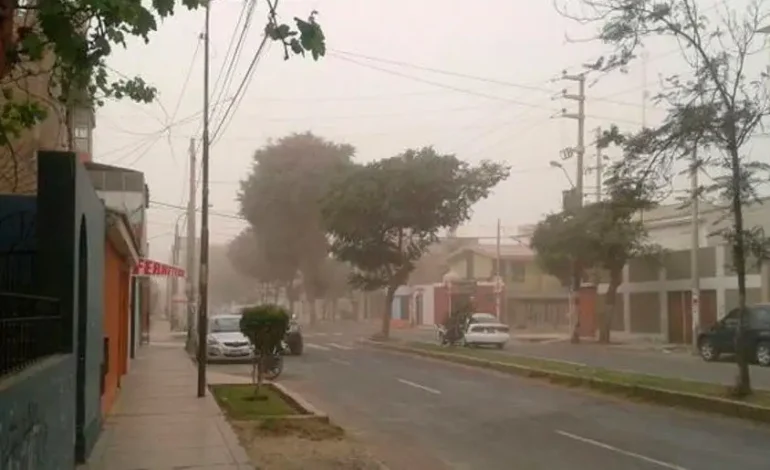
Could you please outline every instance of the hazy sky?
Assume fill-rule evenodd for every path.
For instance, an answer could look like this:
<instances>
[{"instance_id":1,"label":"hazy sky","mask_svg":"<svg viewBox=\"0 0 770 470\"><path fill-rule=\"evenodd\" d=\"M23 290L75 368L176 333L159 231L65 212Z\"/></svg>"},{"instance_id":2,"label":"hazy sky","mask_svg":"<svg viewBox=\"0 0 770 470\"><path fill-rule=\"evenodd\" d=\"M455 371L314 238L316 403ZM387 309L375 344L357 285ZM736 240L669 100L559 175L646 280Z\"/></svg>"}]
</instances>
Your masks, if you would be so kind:
<instances>
[{"instance_id":1,"label":"hazy sky","mask_svg":"<svg viewBox=\"0 0 770 470\"><path fill-rule=\"evenodd\" d=\"M513 167L511 177L497 188L493 196L476 206L475 216L462 233L493 237L497 218L501 218L506 234L514 235L518 225L534 223L561 204L561 191L570 187L564 173L548 164L559 157L559 150L576 144L577 122L559 117L562 107L574 112L577 103L554 97L564 88L576 91L576 83L559 80L562 70L580 71L580 64L595 58L607 49L594 42L569 42L564 37L587 38L592 33L559 16L550 1L514 0L419 0L281 0L278 11L285 20L317 10L327 38L330 54L318 62L297 58L284 62L280 47L273 45L260 61L242 102L211 147L211 168L212 242L223 242L235 236L245 224L228 214L236 215L238 181L246 175L253 151L273 138L308 130L329 139L355 145L359 162L395 155L406 148L430 145L471 162L487 159L505 161ZM148 45L137 43L115 53L109 65L121 74L142 76L159 89L159 102L145 106L129 103L109 103L97 113L94 160L131 167L146 173L152 201L180 206L186 202L189 140L200 136L203 70L201 49L192 61L203 22L203 12L180 12L164 24ZM652 94L661 75L680 68L676 43L661 41L649 45L646 75L640 61L631 67L626 75L616 74L588 84L586 142L591 142L596 127L616 123L627 129L639 128L645 113L642 106L645 83ZM219 73L244 2L236 0L214 0L212 9L211 58L212 87ZM182 212L176 209L152 206L149 222L152 257L167 258L175 224ZM258 45L265 20L265 2L258 2L249 34L229 91L222 98L233 95ZM663 117L660 110L648 104L645 118L651 123ZM470 75L488 80L475 80L427 71L419 67ZM377 59L342 60L343 52L367 55ZM594 173L585 176L586 192L594 191ZM586 166L595 165L593 148L587 151ZM563 163L574 180L574 159ZM212 116L212 133L220 124L219 112ZM222 94L220 86L212 91L212 103ZM418 67L395 65L386 61L404 62ZM189 84L184 84L192 63ZM703 0L707 8L714 0Z\"/></svg>"}]
</instances>

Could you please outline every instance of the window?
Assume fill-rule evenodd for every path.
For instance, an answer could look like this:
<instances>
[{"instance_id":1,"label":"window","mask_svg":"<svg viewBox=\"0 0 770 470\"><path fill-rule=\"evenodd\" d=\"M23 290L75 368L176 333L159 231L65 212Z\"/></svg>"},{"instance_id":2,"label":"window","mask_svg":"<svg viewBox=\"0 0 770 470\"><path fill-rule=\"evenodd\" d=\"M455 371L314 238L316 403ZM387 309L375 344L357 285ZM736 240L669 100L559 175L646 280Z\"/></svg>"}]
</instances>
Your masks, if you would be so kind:
<instances>
[{"instance_id":1,"label":"window","mask_svg":"<svg viewBox=\"0 0 770 470\"><path fill-rule=\"evenodd\" d=\"M755 307L751 309L750 318L749 317L750 328L755 329L766 329L770 328L770 307L766 307Z\"/></svg>"},{"instance_id":2,"label":"window","mask_svg":"<svg viewBox=\"0 0 770 470\"><path fill-rule=\"evenodd\" d=\"M74 129L74 137L78 139L88 139L90 135L89 129L86 127L80 126L76 126Z\"/></svg>"},{"instance_id":3,"label":"window","mask_svg":"<svg viewBox=\"0 0 770 470\"><path fill-rule=\"evenodd\" d=\"M739 309L733 309L723 318L722 322L725 327L731 328L735 328L738 326L740 317L739 314Z\"/></svg>"},{"instance_id":4,"label":"window","mask_svg":"<svg viewBox=\"0 0 770 470\"><path fill-rule=\"evenodd\" d=\"M506 279L511 281L520 283L525 281L526 273L526 267L525 263L509 260L504 261L505 267L504 271L506 275Z\"/></svg>"}]
</instances>

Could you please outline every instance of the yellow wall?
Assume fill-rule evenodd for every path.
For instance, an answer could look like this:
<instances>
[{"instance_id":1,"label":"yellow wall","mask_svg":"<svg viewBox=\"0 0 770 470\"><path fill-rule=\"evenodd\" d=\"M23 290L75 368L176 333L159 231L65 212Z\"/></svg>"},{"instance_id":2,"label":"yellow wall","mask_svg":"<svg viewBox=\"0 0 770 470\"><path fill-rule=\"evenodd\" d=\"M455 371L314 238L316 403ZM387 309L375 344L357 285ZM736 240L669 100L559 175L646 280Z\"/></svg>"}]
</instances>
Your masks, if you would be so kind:
<instances>
[{"instance_id":1,"label":"yellow wall","mask_svg":"<svg viewBox=\"0 0 770 470\"><path fill-rule=\"evenodd\" d=\"M517 282L509 276L504 281L506 286L506 290L509 296L515 296L517 293L522 294L556 293L561 294L564 290L560 283L555 277L544 274L533 259L525 265L525 271L524 282ZM495 261L493 258L476 253L473 253L473 271L470 276L477 280L491 280ZM450 263L451 270L465 279L467 271L467 262L465 256L460 255Z\"/></svg>"}]
</instances>

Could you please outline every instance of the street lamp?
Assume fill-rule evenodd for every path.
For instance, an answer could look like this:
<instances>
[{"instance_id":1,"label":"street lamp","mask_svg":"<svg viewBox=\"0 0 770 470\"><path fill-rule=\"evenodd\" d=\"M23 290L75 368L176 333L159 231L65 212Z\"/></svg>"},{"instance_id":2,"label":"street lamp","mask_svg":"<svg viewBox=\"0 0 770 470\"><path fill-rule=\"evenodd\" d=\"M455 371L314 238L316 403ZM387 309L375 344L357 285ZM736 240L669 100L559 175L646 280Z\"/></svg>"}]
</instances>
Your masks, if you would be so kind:
<instances>
[{"instance_id":1,"label":"street lamp","mask_svg":"<svg viewBox=\"0 0 770 470\"><path fill-rule=\"evenodd\" d=\"M561 163L557 161L553 160L548 163L551 167L560 169L563 173L573 189L575 188L575 185L571 178L569 174Z\"/></svg>"}]
</instances>

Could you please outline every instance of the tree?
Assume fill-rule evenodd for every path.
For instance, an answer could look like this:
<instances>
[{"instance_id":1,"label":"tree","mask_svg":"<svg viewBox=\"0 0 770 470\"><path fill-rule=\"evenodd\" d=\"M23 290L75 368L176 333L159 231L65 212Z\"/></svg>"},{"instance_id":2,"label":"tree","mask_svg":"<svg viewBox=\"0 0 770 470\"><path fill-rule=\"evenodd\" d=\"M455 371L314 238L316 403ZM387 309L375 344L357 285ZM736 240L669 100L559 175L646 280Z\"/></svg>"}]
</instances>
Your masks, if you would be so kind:
<instances>
[{"instance_id":1,"label":"tree","mask_svg":"<svg viewBox=\"0 0 770 470\"><path fill-rule=\"evenodd\" d=\"M272 243L264 236L260 238L252 228L246 228L228 244L228 258L238 272L263 284L269 284L287 290L287 294L296 277L298 266L298 258L289 248L276 241Z\"/></svg>"},{"instance_id":2,"label":"tree","mask_svg":"<svg viewBox=\"0 0 770 470\"><path fill-rule=\"evenodd\" d=\"M323 297L326 284L322 268L328 256L328 242L321 222L319 201L325 193L330 180L350 163L355 149L350 145L331 142L309 133L293 134L270 143L254 153L252 172L242 181L239 196L242 214L249 222L259 236L264 238L266 249L296 259L306 297L309 302L311 322L316 321L315 300Z\"/></svg>"},{"instance_id":3,"label":"tree","mask_svg":"<svg viewBox=\"0 0 770 470\"><path fill-rule=\"evenodd\" d=\"M608 273L609 281L603 310L599 312L600 320L599 341L606 344L610 342L611 322L614 315L617 292L622 282L622 270L629 260L636 258L647 258L659 252L660 248L648 241L647 232L641 220L634 217L640 210L649 209L654 205L645 195L644 186L615 175L608 180L609 198L574 210L550 215L536 226L531 241L531 247L536 251L538 264L548 273L560 279L564 285L569 285L575 278L584 279L588 270L593 270L597 282L601 271ZM579 321L574 321L572 334L573 342L578 342Z\"/></svg>"},{"instance_id":4,"label":"tree","mask_svg":"<svg viewBox=\"0 0 770 470\"><path fill-rule=\"evenodd\" d=\"M209 293L212 305L223 304L230 302L245 303L253 302L255 300L254 295L256 280L236 270L228 254L229 249L229 245L212 244L210 247L209 262Z\"/></svg>"},{"instance_id":5,"label":"tree","mask_svg":"<svg viewBox=\"0 0 770 470\"><path fill-rule=\"evenodd\" d=\"M151 2L123 0L49 0L41 1L0 0L0 91L3 97L3 104L0 110L0 145L5 146L15 160L13 144L23 133L45 118L52 100L60 103L68 114L73 104L89 108L99 106L107 99L127 99L148 104L154 100L157 91L140 77L126 77L109 69L106 62L115 47L126 47L127 39L133 36L149 42L150 34L157 30L159 22L173 15L177 8L198 9L208 0L158 0ZM313 11L307 20L294 18L294 26L281 22L276 11L277 0L268 0L268 17L265 32L271 39L283 44L286 56L309 53L317 60L325 54L325 37ZM45 78L50 96L38 96L26 88L28 78Z\"/></svg>"},{"instance_id":6,"label":"tree","mask_svg":"<svg viewBox=\"0 0 770 470\"><path fill-rule=\"evenodd\" d=\"M331 185L322 203L322 214L326 228L332 239L331 251L337 259L350 264L354 269L350 279L353 285L364 290L386 289L386 306L382 321L382 334L386 339L389 334L392 301L397 288L405 282L418 260L430 245L438 241L438 230L459 225L471 216L471 209L474 204L487 196L494 186L507 177L509 171L506 166L490 162L484 162L474 167L452 155L440 155L431 147L407 151L397 156L350 168Z\"/></svg>"},{"instance_id":7,"label":"tree","mask_svg":"<svg viewBox=\"0 0 770 470\"><path fill-rule=\"evenodd\" d=\"M688 72L668 76L657 99L659 108L668 110L662 124L626 136L623 140L625 173L636 178L657 179L660 185L669 184L675 163L684 161L693 172L709 169L713 176L713 184L697 188L692 197L705 197L710 193L718 196L731 220L731 226L723 231L724 238L732 248L734 267L737 275L741 318L736 334L738 372L734 393L739 396L751 394L745 333L746 317L746 266L748 253L753 248L758 259L765 257L768 243L761 229L749 229L744 226L743 212L744 206L758 201L755 189L757 181L767 181L768 164L750 160L746 146L770 109L770 100L766 86L767 73L765 69L754 72L747 66L750 56L764 47L763 40L756 35L769 19L760 0L753 0L741 15L726 6L722 18L709 18L695 0L582 0L591 15L578 18L584 24L591 21L599 24L598 38L613 48L613 53L597 62L595 68L605 72L623 68L636 57L636 52L646 40L669 37L677 41Z\"/></svg>"},{"instance_id":8,"label":"tree","mask_svg":"<svg viewBox=\"0 0 770 470\"><path fill-rule=\"evenodd\" d=\"M264 373L270 365L269 361L273 359L275 352L281 345L289 325L290 314L285 310L277 305L266 304L257 306L245 308L240 319L240 330L249 340L254 348L254 359L252 377L253 383L255 378L254 369L256 369L255 397L260 398L259 392L264 380Z\"/></svg>"}]
</instances>

